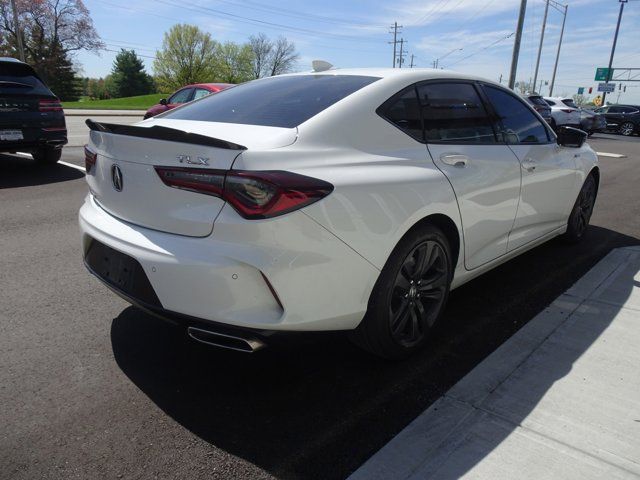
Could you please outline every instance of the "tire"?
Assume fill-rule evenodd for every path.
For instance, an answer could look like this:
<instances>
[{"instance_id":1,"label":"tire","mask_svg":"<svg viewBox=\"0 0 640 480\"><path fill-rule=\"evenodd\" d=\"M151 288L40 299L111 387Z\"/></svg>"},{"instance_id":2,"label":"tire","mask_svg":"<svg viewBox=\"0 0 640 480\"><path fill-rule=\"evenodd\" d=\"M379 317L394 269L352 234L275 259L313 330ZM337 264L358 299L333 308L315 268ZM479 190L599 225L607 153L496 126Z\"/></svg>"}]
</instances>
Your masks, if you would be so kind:
<instances>
[{"instance_id":1,"label":"tire","mask_svg":"<svg viewBox=\"0 0 640 480\"><path fill-rule=\"evenodd\" d=\"M567 230L563 237L566 242L575 244L581 241L585 236L595 202L597 189L596 181L593 175L589 175L585 181L580 192L569 217L567 226Z\"/></svg>"},{"instance_id":2,"label":"tire","mask_svg":"<svg viewBox=\"0 0 640 480\"><path fill-rule=\"evenodd\" d=\"M618 132L622 135L626 136L630 136L633 135L635 129L635 125L631 122L625 122L619 126Z\"/></svg>"},{"instance_id":3,"label":"tire","mask_svg":"<svg viewBox=\"0 0 640 480\"><path fill-rule=\"evenodd\" d=\"M384 267L375 285L370 298L366 315L356 330L351 333L351 340L357 345L375 355L388 359L398 359L405 358L421 348L427 339L429 332L441 316L445 308L449 293L453 269L451 252L449 242L440 229L430 225L426 225L409 232L397 245Z\"/></svg>"},{"instance_id":4,"label":"tire","mask_svg":"<svg viewBox=\"0 0 640 480\"><path fill-rule=\"evenodd\" d=\"M32 151L32 156L36 162L47 165L51 165L56 163L61 159L62 149L44 148Z\"/></svg>"}]
</instances>

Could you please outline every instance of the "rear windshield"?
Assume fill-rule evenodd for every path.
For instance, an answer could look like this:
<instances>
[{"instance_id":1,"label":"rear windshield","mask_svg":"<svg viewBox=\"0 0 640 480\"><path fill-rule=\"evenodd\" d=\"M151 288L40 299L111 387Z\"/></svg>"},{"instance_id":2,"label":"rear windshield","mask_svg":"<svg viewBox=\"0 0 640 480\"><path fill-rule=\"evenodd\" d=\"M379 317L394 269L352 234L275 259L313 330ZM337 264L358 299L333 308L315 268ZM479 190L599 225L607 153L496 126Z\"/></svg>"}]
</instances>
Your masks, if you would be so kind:
<instances>
[{"instance_id":1,"label":"rear windshield","mask_svg":"<svg viewBox=\"0 0 640 480\"><path fill-rule=\"evenodd\" d=\"M548 107L548 105L542 97L538 96L529 96L528 98L531 103L535 105Z\"/></svg>"},{"instance_id":2,"label":"rear windshield","mask_svg":"<svg viewBox=\"0 0 640 480\"><path fill-rule=\"evenodd\" d=\"M0 62L0 93L32 93L46 95L52 95L49 90L36 75L32 68L27 65L5 62Z\"/></svg>"},{"instance_id":3,"label":"rear windshield","mask_svg":"<svg viewBox=\"0 0 640 480\"><path fill-rule=\"evenodd\" d=\"M578 108L574 102L573 99L564 99L563 102L565 105L571 108Z\"/></svg>"},{"instance_id":4,"label":"rear windshield","mask_svg":"<svg viewBox=\"0 0 640 480\"><path fill-rule=\"evenodd\" d=\"M343 75L305 75L276 77L247 83L221 91L215 95L209 96L163 115L163 118L257 125L290 128L297 126L354 92L378 80L376 77Z\"/></svg>"}]
</instances>

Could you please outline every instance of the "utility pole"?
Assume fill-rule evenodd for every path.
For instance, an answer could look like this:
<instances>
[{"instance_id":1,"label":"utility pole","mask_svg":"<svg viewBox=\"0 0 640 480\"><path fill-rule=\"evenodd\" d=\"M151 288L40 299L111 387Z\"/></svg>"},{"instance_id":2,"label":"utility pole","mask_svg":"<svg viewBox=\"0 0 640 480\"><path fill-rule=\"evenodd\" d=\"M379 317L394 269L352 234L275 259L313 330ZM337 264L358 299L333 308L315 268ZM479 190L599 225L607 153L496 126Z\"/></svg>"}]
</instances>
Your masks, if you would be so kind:
<instances>
[{"instance_id":1,"label":"utility pole","mask_svg":"<svg viewBox=\"0 0 640 480\"><path fill-rule=\"evenodd\" d=\"M22 36L19 24L18 14L16 5L15 0L11 0L12 9L13 11L14 27L17 40L18 49L20 58L21 61L25 62L25 57L23 45L22 40Z\"/></svg>"},{"instance_id":2,"label":"utility pole","mask_svg":"<svg viewBox=\"0 0 640 480\"><path fill-rule=\"evenodd\" d=\"M393 29L388 33L393 33L393 40L392 42L388 42L389 44L393 44L393 68L395 68L396 64L396 46L398 42L397 39L397 34L402 32L398 30L402 28L401 24L400 27L395 21L394 24L389 28Z\"/></svg>"},{"instance_id":3,"label":"utility pole","mask_svg":"<svg viewBox=\"0 0 640 480\"><path fill-rule=\"evenodd\" d=\"M549 0L546 0L542 27L540 40L535 71L534 76L533 84L535 90L535 86L537 82L542 49L545 32L547 17L549 5Z\"/></svg>"},{"instance_id":4,"label":"utility pole","mask_svg":"<svg viewBox=\"0 0 640 480\"><path fill-rule=\"evenodd\" d=\"M526 6L527 0L521 0L520 8L517 26L516 35L514 42L514 46L513 50L510 74L509 81L508 85L510 89L514 88L516 80L517 66L519 55L521 40L523 29L524 20L526 11Z\"/></svg>"},{"instance_id":5,"label":"utility pole","mask_svg":"<svg viewBox=\"0 0 640 480\"><path fill-rule=\"evenodd\" d=\"M540 82L540 86L537 93L540 94L541 94L541 91L544 79L543 81L541 78ZM535 85L534 86L535 88Z\"/></svg>"},{"instance_id":6,"label":"utility pole","mask_svg":"<svg viewBox=\"0 0 640 480\"><path fill-rule=\"evenodd\" d=\"M620 6L619 14L612 47L611 52L610 58L608 66L609 70L608 69L609 73L604 83L609 83L609 79L613 76L611 72L612 65L615 52L620 25L624 7L625 3L627 3L627 0L619 0ZM605 101L607 92L605 91L602 96L602 106L606 105Z\"/></svg>"},{"instance_id":7,"label":"utility pole","mask_svg":"<svg viewBox=\"0 0 640 480\"><path fill-rule=\"evenodd\" d=\"M557 52L553 73L551 83L549 89L549 96L552 96L555 82L561 48L562 43L565 24L568 11L568 5L564 5L564 13L562 26L560 36Z\"/></svg>"},{"instance_id":8,"label":"utility pole","mask_svg":"<svg viewBox=\"0 0 640 480\"><path fill-rule=\"evenodd\" d=\"M411 54L411 57L410 68L413 68L414 66L414 54Z\"/></svg>"},{"instance_id":9,"label":"utility pole","mask_svg":"<svg viewBox=\"0 0 640 480\"><path fill-rule=\"evenodd\" d=\"M500 74L499 81L500 85L502 82L503 74Z\"/></svg>"},{"instance_id":10,"label":"utility pole","mask_svg":"<svg viewBox=\"0 0 640 480\"><path fill-rule=\"evenodd\" d=\"M399 42L400 44L400 49L398 57L398 62L399 68L402 68L403 62L404 64L404 59L405 53L404 55L403 47L405 42L403 38L401 38Z\"/></svg>"}]
</instances>

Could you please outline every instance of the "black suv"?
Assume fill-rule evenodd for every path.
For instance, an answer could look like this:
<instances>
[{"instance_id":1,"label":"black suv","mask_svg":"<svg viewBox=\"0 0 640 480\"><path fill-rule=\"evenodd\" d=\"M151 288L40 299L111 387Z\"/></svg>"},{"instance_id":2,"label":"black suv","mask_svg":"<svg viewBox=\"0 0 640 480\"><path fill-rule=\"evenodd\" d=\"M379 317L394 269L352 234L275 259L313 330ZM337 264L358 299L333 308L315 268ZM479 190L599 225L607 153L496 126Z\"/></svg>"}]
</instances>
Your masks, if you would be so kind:
<instances>
[{"instance_id":1,"label":"black suv","mask_svg":"<svg viewBox=\"0 0 640 480\"><path fill-rule=\"evenodd\" d=\"M30 152L36 161L49 164L56 163L60 158L63 145L67 143L67 131L62 106L58 98L50 91L31 66L13 58L0 58L0 152L8 152L25 151Z\"/></svg>"},{"instance_id":2,"label":"black suv","mask_svg":"<svg viewBox=\"0 0 640 480\"><path fill-rule=\"evenodd\" d=\"M595 109L595 112L605 116L607 124L607 129L614 130L623 135L628 136L634 133L640 133L640 106L634 105L609 105Z\"/></svg>"}]
</instances>

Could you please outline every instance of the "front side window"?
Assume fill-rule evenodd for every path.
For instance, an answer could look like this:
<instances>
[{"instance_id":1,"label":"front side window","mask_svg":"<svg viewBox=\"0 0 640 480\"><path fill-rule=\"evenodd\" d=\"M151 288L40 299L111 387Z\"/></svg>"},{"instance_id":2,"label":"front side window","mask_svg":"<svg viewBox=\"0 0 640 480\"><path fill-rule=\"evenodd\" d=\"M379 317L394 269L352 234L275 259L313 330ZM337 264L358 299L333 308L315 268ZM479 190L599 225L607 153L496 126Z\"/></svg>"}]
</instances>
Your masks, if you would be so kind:
<instances>
[{"instance_id":1,"label":"front side window","mask_svg":"<svg viewBox=\"0 0 640 480\"><path fill-rule=\"evenodd\" d=\"M169 99L169 103L172 104L177 104L184 103L188 102L191 96L191 94L193 90L192 88L187 88L177 92Z\"/></svg>"},{"instance_id":2,"label":"front side window","mask_svg":"<svg viewBox=\"0 0 640 480\"><path fill-rule=\"evenodd\" d=\"M403 131L419 141L423 141L422 126L420 116L420 109L415 87L412 86L404 92L393 98L378 111L381 115Z\"/></svg>"},{"instance_id":3,"label":"front side window","mask_svg":"<svg viewBox=\"0 0 640 480\"><path fill-rule=\"evenodd\" d=\"M527 106L512 94L504 90L489 86L484 86L485 92L495 111L502 126L504 140L508 143L522 143L526 144L549 143L548 131L542 123Z\"/></svg>"},{"instance_id":4,"label":"front side window","mask_svg":"<svg viewBox=\"0 0 640 480\"><path fill-rule=\"evenodd\" d=\"M168 113L164 118L168 118L203 121L294 128L341 100L379 79L378 77L349 75L323 74L307 75L278 76L249 82L224 90L192 104Z\"/></svg>"},{"instance_id":5,"label":"front side window","mask_svg":"<svg viewBox=\"0 0 640 480\"><path fill-rule=\"evenodd\" d=\"M448 83L429 83L417 86L418 95L421 105L424 124L425 140L428 142L459 143L497 143L492 123L476 90L472 84L447 82Z\"/></svg>"}]
</instances>

